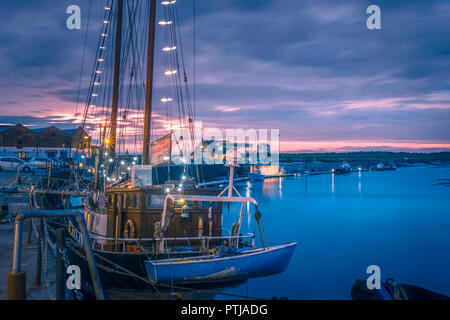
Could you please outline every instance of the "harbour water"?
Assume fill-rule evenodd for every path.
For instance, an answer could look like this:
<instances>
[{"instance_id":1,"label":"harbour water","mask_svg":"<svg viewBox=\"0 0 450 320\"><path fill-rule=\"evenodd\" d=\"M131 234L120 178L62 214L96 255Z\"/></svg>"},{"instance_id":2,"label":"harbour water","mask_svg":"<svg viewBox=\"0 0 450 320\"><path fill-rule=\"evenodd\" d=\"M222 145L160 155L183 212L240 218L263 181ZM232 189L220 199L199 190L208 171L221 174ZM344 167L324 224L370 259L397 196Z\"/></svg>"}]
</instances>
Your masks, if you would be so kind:
<instances>
[{"instance_id":1,"label":"harbour water","mask_svg":"<svg viewBox=\"0 0 450 320\"><path fill-rule=\"evenodd\" d=\"M350 292L355 279L367 277L366 270L369 265L380 265L382 279L393 278L398 282L417 285L446 295L450 295L450 198L450 187L439 182L450 177L450 167L433 167L421 166L402 168L395 171L371 172L358 172L341 175L323 175L267 179L263 182L239 184L238 190L243 195L251 195L258 201L262 216L266 235L270 243L297 241L298 245L288 268L284 273L271 277L252 279L240 287L227 289L223 292L262 298L283 297L290 299L351 299ZM252 217L243 223L243 232L257 232L256 223ZM237 215L225 210L223 223L230 226ZM228 299L227 295L220 295L215 299Z\"/></svg>"}]
</instances>

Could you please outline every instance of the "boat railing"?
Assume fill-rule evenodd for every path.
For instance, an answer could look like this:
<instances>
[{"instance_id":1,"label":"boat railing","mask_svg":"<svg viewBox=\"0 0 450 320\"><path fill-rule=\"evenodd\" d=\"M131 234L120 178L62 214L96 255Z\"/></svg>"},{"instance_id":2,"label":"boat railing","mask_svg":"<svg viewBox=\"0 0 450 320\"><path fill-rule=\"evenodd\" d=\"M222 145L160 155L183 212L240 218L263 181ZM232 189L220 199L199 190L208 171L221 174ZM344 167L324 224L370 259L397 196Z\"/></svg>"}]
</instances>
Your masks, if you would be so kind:
<instances>
[{"instance_id":1,"label":"boat railing","mask_svg":"<svg viewBox=\"0 0 450 320\"><path fill-rule=\"evenodd\" d=\"M173 237L139 238L115 238L98 235L90 235L90 237L93 247L101 251L127 252L134 253L138 252L147 253L155 251L155 245L161 241L164 241L167 247L171 243L176 244L171 248L180 247L181 250L174 250L170 251L173 253L188 252L181 249L185 248L180 244L183 243L189 247L194 243L196 247L201 248L208 251L212 249L211 246L224 244L225 241L227 245L238 248L239 243L254 247L255 245L255 236L252 232L245 235L233 236L212 236L190 237Z\"/></svg>"}]
</instances>

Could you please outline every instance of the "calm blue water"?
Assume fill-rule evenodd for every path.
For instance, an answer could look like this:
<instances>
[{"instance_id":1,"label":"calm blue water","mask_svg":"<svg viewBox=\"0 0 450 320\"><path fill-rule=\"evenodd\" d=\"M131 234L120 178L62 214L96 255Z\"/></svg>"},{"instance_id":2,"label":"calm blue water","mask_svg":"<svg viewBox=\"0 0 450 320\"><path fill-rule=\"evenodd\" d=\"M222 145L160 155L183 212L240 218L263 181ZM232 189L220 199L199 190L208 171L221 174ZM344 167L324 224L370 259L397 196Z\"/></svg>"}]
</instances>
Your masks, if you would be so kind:
<instances>
[{"instance_id":1,"label":"calm blue water","mask_svg":"<svg viewBox=\"0 0 450 320\"><path fill-rule=\"evenodd\" d=\"M299 242L289 267L283 274L249 280L247 285L225 290L225 292L264 298L285 297L292 299L351 299L350 291L355 279L366 277L366 268L373 264L379 265L383 279L393 277L397 282L418 285L450 296L450 190L449 186L437 185L440 179L450 179L450 167L410 167L394 171L353 173L349 175L324 175L273 179L253 184L247 183L239 185L238 189L241 195L250 195L258 201L267 237L270 243L279 243L295 241ZM246 216L243 222L243 231L256 232L257 228L253 216L249 222ZM239 211L231 213L224 210L224 225L231 225ZM229 297L221 295L216 299L226 299Z\"/></svg>"}]
</instances>

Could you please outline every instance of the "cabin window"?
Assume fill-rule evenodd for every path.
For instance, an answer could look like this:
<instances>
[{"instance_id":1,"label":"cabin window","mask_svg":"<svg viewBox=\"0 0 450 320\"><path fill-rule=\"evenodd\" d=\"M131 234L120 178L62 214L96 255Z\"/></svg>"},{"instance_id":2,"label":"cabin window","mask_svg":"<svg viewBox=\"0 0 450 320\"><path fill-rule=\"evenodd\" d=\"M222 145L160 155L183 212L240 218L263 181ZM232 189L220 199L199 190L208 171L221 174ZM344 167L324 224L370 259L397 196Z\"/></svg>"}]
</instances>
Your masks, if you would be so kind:
<instances>
[{"instance_id":1,"label":"cabin window","mask_svg":"<svg viewBox=\"0 0 450 320\"><path fill-rule=\"evenodd\" d=\"M134 194L129 194L128 198L127 207L129 207L130 208L134 206L134 198L133 200Z\"/></svg>"},{"instance_id":2,"label":"cabin window","mask_svg":"<svg viewBox=\"0 0 450 320\"><path fill-rule=\"evenodd\" d=\"M125 194L123 195L122 208L126 208L127 204L127 195Z\"/></svg>"},{"instance_id":3,"label":"cabin window","mask_svg":"<svg viewBox=\"0 0 450 320\"><path fill-rule=\"evenodd\" d=\"M139 208L139 194L136 194L135 197L134 201L135 207L135 208Z\"/></svg>"},{"instance_id":4,"label":"cabin window","mask_svg":"<svg viewBox=\"0 0 450 320\"><path fill-rule=\"evenodd\" d=\"M146 196L146 208L148 209L159 208L163 208L164 204L165 195L164 194L160 195L148 194Z\"/></svg>"},{"instance_id":5,"label":"cabin window","mask_svg":"<svg viewBox=\"0 0 450 320\"><path fill-rule=\"evenodd\" d=\"M123 197L121 195L117 195L116 202L116 207L119 209L121 209L123 205L122 206Z\"/></svg>"}]
</instances>

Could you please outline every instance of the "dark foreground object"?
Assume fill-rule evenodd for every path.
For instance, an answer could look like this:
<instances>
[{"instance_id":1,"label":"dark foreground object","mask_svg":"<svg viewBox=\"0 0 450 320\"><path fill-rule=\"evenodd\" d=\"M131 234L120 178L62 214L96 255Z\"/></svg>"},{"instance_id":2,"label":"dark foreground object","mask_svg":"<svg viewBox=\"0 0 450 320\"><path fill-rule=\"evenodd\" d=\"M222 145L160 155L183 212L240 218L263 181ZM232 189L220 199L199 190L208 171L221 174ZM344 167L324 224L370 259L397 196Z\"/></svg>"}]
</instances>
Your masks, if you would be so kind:
<instances>
[{"instance_id":1,"label":"dark foreground object","mask_svg":"<svg viewBox=\"0 0 450 320\"><path fill-rule=\"evenodd\" d=\"M380 289L368 289L367 287L366 280L357 279L351 290L351 295L353 300L450 300L450 298L444 295L417 286L405 284L397 284L391 279L386 280L382 285Z\"/></svg>"}]
</instances>

